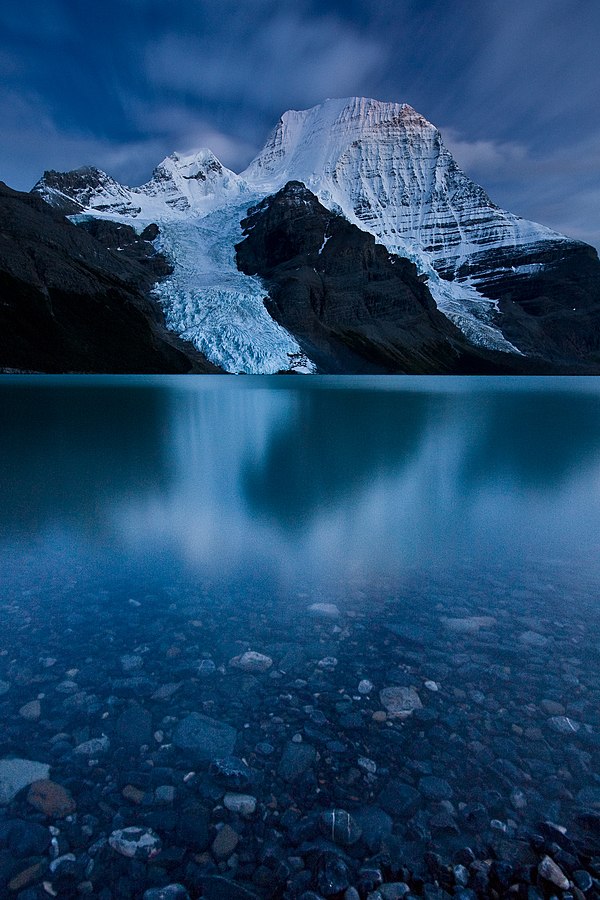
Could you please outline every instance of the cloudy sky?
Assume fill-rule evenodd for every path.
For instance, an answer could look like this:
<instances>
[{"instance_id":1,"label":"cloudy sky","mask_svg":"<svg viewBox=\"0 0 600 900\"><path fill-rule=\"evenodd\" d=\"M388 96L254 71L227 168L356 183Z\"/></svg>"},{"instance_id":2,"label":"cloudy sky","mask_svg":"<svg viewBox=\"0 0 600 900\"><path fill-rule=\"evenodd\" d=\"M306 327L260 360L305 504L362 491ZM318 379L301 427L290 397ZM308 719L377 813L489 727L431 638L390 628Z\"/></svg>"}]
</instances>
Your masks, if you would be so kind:
<instances>
[{"instance_id":1,"label":"cloudy sky","mask_svg":"<svg viewBox=\"0 0 600 900\"><path fill-rule=\"evenodd\" d=\"M16 188L29 189L45 169L95 164L131 185L147 180L154 165L170 152L208 146L229 166L239 171L250 161L283 111L312 106L329 97L366 96L409 103L439 127L462 167L485 187L499 205L600 246L600 1L592 0L214 0L4 0L0 6L0 178Z\"/></svg>"}]
</instances>

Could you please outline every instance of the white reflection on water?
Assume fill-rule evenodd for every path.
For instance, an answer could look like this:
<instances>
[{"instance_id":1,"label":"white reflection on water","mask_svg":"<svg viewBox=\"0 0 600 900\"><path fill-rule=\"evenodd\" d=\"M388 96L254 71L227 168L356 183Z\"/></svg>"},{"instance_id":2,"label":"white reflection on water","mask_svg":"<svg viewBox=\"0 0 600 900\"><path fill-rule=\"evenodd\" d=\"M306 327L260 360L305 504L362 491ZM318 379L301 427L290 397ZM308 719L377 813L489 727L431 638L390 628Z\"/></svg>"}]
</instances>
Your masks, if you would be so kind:
<instances>
[{"instance_id":1,"label":"white reflection on water","mask_svg":"<svg viewBox=\"0 0 600 900\"><path fill-rule=\"evenodd\" d=\"M167 485L115 497L111 515L114 532L133 554L141 549L153 556L167 551L185 565L217 576L258 567L280 581L310 576L324 584L357 574L367 577L376 573L400 576L407 566L448 567L467 556L506 564L529 555L589 559L597 555L600 518L600 403L596 382L584 379L395 379L283 381L213 379L200 384L169 382L165 432L171 475Z\"/></svg>"}]
</instances>

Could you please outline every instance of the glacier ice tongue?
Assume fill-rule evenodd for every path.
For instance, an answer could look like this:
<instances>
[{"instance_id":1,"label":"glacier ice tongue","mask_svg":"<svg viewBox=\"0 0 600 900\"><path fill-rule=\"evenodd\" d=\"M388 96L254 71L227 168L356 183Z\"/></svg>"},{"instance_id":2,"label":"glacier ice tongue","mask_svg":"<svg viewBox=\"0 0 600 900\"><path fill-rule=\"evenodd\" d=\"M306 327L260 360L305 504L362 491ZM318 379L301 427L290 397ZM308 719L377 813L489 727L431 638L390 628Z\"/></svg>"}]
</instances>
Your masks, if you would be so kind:
<instances>
[{"instance_id":1,"label":"glacier ice tongue","mask_svg":"<svg viewBox=\"0 0 600 900\"><path fill-rule=\"evenodd\" d=\"M201 218L165 221L161 225L159 246L175 263L174 273L155 288L155 293L163 307L168 327L192 343L212 362L229 372L255 374L271 374L281 371L313 372L314 368L292 336L269 315L264 305L266 291L260 279L247 276L237 270L235 259L235 245L242 237L240 224L250 203L246 201L243 205L219 209Z\"/></svg>"}]
</instances>

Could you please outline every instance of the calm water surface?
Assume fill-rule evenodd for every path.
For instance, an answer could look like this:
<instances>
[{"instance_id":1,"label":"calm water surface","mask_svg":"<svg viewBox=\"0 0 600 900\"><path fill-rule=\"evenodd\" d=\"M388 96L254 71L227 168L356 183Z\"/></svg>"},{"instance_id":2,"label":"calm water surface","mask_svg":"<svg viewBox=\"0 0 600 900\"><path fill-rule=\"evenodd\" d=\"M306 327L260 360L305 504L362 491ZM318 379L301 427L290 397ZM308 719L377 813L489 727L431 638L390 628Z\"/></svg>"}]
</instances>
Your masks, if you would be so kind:
<instances>
[{"instance_id":1,"label":"calm water surface","mask_svg":"<svg viewBox=\"0 0 600 900\"><path fill-rule=\"evenodd\" d=\"M317 828L298 838L293 828L335 805L355 814L364 833L349 854L356 864L384 848L418 872L428 848L449 854L467 845L516 866L530 864L527 832L547 818L573 829L585 844L600 802L599 550L600 546L600 382L594 379L394 378L4 378L0 383L0 677L8 687L0 698L4 724L0 754L48 762L57 781L70 788L81 810L64 847L74 849L80 869L63 883L61 897L78 896L78 883L116 879L122 886L111 897L139 897L148 885L180 881L198 894L206 878L230 877L262 896L293 896L293 879L324 891L319 864L298 850L304 840L328 841ZM252 777L229 782L173 740L178 722L195 711L236 728L235 754L251 766ZM90 846L128 824L154 828L173 859L132 870L129 860L104 846L92 868ZM257 812L248 818L222 807L223 792L233 786L257 797ZM420 703L413 713L399 718L380 692L394 686ZM265 672L246 672L229 662L250 648L274 661ZM223 821L240 837L236 850L220 855L211 844ZM106 734L112 743L96 760L74 752L79 744ZM271 839L281 851L268 879L260 848ZM152 772L176 789L169 805L155 798ZM300 744L310 748L292 775L284 763ZM186 831L187 814L206 818L204 837ZM6 814L26 817L32 813L20 794ZM149 718L127 732L125 719L141 707ZM18 710L39 697L40 715L29 720ZM338 607L330 616L309 608L316 603ZM121 791L128 785L142 792L135 801Z\"/></svg>"}]
</instances>

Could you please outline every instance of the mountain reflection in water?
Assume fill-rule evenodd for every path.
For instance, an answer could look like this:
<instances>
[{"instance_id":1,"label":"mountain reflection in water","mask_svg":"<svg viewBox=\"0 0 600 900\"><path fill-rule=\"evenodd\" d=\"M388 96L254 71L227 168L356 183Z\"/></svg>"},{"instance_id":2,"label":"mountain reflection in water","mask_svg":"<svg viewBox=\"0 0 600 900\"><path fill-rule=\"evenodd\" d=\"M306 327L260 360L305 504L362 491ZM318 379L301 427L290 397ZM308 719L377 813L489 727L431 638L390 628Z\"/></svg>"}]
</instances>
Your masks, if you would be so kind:
<instances>
[{"instance_id":1,"label":"mountain reflection in water","mask_svg":"<svg viewBox=\"0 0 600 900\"><path fill-rule=\"evenodd\" d=\"M422 379L179 378L7 379L0 384L0 470L0 529L6 559L33 545L39 558L67 546L75 549L81 564L86 555L101 557L105 572L127 560L139 566L209 572L225 579L240 569L265 571L267 577L307 575L336 580L350 572L396 574L406 565L450 566L465 553L506 564L531 552L568 557L596 554L599 529L600 391L589 379Z\"/></svg>"}]
</instances>

